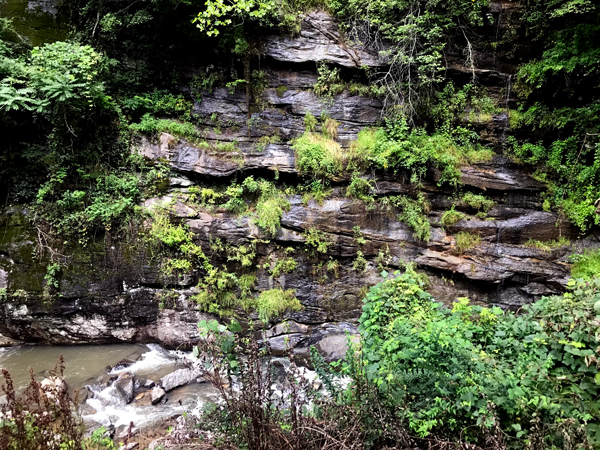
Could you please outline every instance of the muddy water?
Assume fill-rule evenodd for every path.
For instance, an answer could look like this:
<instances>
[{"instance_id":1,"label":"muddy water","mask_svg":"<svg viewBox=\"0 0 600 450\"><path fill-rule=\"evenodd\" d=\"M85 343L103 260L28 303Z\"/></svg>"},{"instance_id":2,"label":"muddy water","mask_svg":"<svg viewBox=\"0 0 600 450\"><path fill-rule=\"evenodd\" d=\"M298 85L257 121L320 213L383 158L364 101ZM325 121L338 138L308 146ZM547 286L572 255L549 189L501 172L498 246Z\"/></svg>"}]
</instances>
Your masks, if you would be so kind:
<instances>
[{"instance_id":1,"label":"muddy water","mask_svg":"<svg viewBox=\"0 0 600 450\"><path fill-rule=\"evenodd\" d=\"M180 361L173 352L168 351L155 344L143 345L48 346L23 346L8 348L0 348L0 367L8 369L14 382L15 388L20 391L25 389L30 380L29 369L31 367L37 380L41 381L55 365L61 354L65 362L64 378L72 392L87 387L94 395L81 404L80 412L88 428L113 425L118 429L127 426L132 421L136 427L145 428L154 426L168 418L186 412L197 416L207 401L217 401L216 394L213 388L205 383L194 383L169 392L161 404L148 406L138 406L135 402L125 405L115 393L115 389L111 382L120 372L131 372L137 380L152 380L156 382L163 376L183 367ZM125 359L136 361L122 369L109 369Z\"/></svg>"},{"instance_id":2,"label":"muddy water","mask_svg":"<svg viewBox=\"0 0 600 450\"><path fill-rule=\"evenodd\" d=\"M94 378L104 373L104 369L110 365L111 367L126 358L136 359L149 350L145 345L97 345L85 346L24 346L0 348L0 367L8 369L18 390L24 389L30 381L29 368L33 368L36 379L40 381L46 376L48 371L54 368L61 354L65 361L65 368L64 377L72 391L92 382Z\"/></svg>"},{"instance_id":3,"label":"muddy water","mask_svg":"<svg viewBox=\"0 0 600 450\"><path fill-rule=\"evenodd\" d=\"M64 20L57 13L57 6L58 0L0 0L0 17L5 17L11 19L15 28L22 36L26 37L33 46L38 46L59 40L64 40L67 36L68 31Z\"/></svg>"}]
</instances>

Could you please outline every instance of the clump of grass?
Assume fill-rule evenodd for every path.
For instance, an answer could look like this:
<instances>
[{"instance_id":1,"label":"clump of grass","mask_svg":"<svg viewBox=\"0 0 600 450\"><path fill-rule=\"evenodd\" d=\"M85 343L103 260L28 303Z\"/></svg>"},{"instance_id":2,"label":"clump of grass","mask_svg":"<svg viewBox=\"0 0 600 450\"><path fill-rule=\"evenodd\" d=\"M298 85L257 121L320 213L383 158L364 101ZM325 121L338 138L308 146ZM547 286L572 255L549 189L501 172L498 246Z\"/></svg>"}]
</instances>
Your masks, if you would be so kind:
<instances>
[{"instance_id":1,"label":"clump of grass","mask_svg":"<svg viewBox=\"0 0 600 450\"><path fill-rule=\"evenodd\" d=\"M600 248L595 250L587 250L582 254L572 255L570 259L574 262L571 273L573 278L591 279L595 277L600 277Z\"/></svg>"},{"instance_id":2,"label":"clump of grass","mask_svg":"<svg viewBox=\"0 0 600 450\"><path fill-rule=\"evenodd\" d=\"M277 288L261 292L255 302L256 307L261 321L268 323L272 318L281 316L285 311L297 311L303 307L295 296L295 291L291 289L285 291L281 288Z\"/></svg>"},{"instance_id":3,"label":"clump of grass","mask_svg":"<svg viewBox=\"0 0 600 450\"><path fill-rule=\"evenodd\" d=\"M296 139L292 147L296 153L296 163L299 170L305 173L311 173L322 178L331 178L340 174L344 167L344 155L340 145L332 139L316 133L307 132L297 139Z\"/></svg>"},{"instance_id":4,"label":"clump of grass","mask_svg":"<svg viewBox=\"0 0 600 450\"><path fill-rule=\"evenodd\" d=\"M215 149L220 152L238 152L239 150L237 146L236 142L224 142L220 141L215 144Z\"/></svg>"},{"instance_id":5,"label":"clump of grass","mask_svg":"<svg viewBox=\"0 0 600 450\"><path fill-rule=\"evenodd\" d=\"M462 203L467 206L478 211L488 212L495 206L495 202L493 200L489 199L482 195L472 193L468 192L463 195L462 199Z\"/></svg>"},{"instance_id":6,"label":"clump of grass","mask_svg":"<svg viewBox=\"0 0 600 450\"><path fill-rule=\"evenodd\" d=\"M562 236L555 240L542 241L530 239L523 245L528 247L546 251L550 251L554 248L570 245L570 240Z\"/></svg>"},{"instance_id":7,"label":"clump of grass","mask_svg":"<svg viewBox=\"0 0 600 450\"><path fill-rule=\"evenodd\" d=\"M266 231L270 235L274 237L280 227L280 222L284 211L290 210L290 204L282 191L278 190L274 184L264 180L259 180L256 189L261 192L257 202L254 221L258 226Z\"/></svg>"},{"instance_id":8,"label":"clump of grass","mask_svg":"<svg viewBox=\"0 0 600 450\"><path fill-rule=\"evenodd\" d=\"M198 130L194 126L193 124L186 122L181 122L170 119L158 119L146 113L142 118L139 124L133 124L128 127L133 131L148 134L154 134L162 132L166 132L179 137L183 137L193 142L198 142L201 136Z\"/></svg>"},{"instance_id":9,"label":"clump of grass","mask_svg":"<svg viewBox=\"0 0 600 450\"><path fill-rule=\"evenodd\" d=\"M373 189L374 183L366 178L361 178L358 173L359 172L354 172L352 176L351 182L348 187L346 191L346 195L350 198L362 200L365 204L368 210L375 208L375 201L374 197L370 193L371 189Z\"/></svg>"},{"instance_id":10,"label":"clump of grass","mask_svg":"<svg viewBox=\"0 0 600 450\"><path fill-rule=\"evenodd\" d=\"M327 117L324 121L322 127L322 132L325 137L332 139L337 139L338 133L339 122L334 119Z\"/></svg>"},{"instance_id":11,"label":"clump of grass","mask_svg":"<svg viewBox=\"0 0 600 450\"><path fill-rule=\"evenodd\" d=\"M291 273L297 268L298 264L296 260L292 257L288 257L281 260L278 260L271 272L271 277L276 278L285 273Z\"/></svg>"},{"instance_id":12,"label":"clump of grass","mask_svg":"<svg viewBox=\"0 0 600 450\"><path fill-rule=\"evenodd\" d=\"M455 210L455 206L453 205L450 210L445 211L442 216L441 221L442 226L452 226L467 216L463 213Z\"/></svg>"},{"instance_id":13,"label":"clump of grass","mask_svg":"<svg viewBox=\"0 0 600 450\"><path fill-rule=\"evenodd\" d=\"M477 246L481 243L481 237L477 234L462 231L456 234L455 241L455 249L456 253L460 255L464 253L467 249L473 248Z\"/></svg>"},{"instance_id":14,"label":"clump of grass","mask_svg":"<svg viewBox=\"0 0 600 450\"><path fill-rule=\"evenodd\" d=\"M347 170L355 170L364 171L369 167L369 163L367 157L377 145L378 135L383 135L383 129L367 128L360 131L356 140L351 143L347 156Z\"/></svg>"}]
</instances>

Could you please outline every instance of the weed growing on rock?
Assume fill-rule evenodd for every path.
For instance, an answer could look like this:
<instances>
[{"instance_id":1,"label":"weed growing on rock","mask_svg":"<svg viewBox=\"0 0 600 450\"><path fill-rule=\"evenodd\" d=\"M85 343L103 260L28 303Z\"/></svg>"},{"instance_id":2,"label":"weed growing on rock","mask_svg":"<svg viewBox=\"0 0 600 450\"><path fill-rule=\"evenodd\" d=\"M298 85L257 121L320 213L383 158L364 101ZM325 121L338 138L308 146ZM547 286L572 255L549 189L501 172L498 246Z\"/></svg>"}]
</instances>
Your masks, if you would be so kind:
<instances>
[{"instance_id":1,"label":"weed growing on rock","mask_svg":"<svg viewBox=\"0 0 600 450\"><path fill-rule=\"evenodd\" d=\"M581 254L572 255L570 259L573 263L571 274L573 278L580 278L590 280L595 277L600 277L600 248L595 250L588 250Z\"/></svg>"},{"instance_id":2,"label":"weed growing on rock","mask_svg":"<svg viewBox=\"0 0 600 450\"><path fill-rule=\"evenodd\" d=\"M257 188L260 193L256 206L255 214L253 219L257 225L263 229L271 237L275 236L280 227L280 222L284 212L289 210L291 206L284 194L276 188L274 184L263 180L259 180Z\"/></svg>"},{"instance_id":3,"label":"weed growing on rock","mask_svg":"<svg viewBox=\"0 0 600 450\"><path fill-rule=\"evenodd\" d=\"M461 220L463 220L466 216L465 214L455 210L455 206L453 205L450 210L444 212L441 218L441 224L444 226L452 226Z\"/></svg>"},{"instance_id":4,"label":"weed growing on rock","mask_svg":"<svg viewBox=\"0 0 600 450\"><path fill-rule=\"evenodd\" d=\"M483 195L475 194L471 192L467 192L462 196L461 202L466 206L472 209L486 213L487 213L495 206L495 202L492 200L487 198Z\"/></svg>"},{"instance_id":5,"label":"weed growing on rock","mask_svg":"<svg viewBox=\"0 0 600 450\"><path fill-rule=\"evenodd\" d=\"M455 240L455 244L454 249L457 254L461 255L467 250L475 247L481 244L481 237L477 234L470 233L470 232L461 231L456 234Z\"/></svg>"},{"instance_id":6,"label":"weed growing on rock","mask_svg":"<svg viewBox=\"0 0 600 450\"><path fill-rule=\"evenodd\" d=\"M303 307L295 296L295 291L291 289L287 290L277 288L261 292L257 298L255 304L260 320L267 324L272 319L280 316L286 311L298 311Z\"/></svg>"},{"instance_id":7,"label":"weed growing on rock","mask_svg":"<svg viewBox=\"0 0 600 450\"><path fill-rule=\"evenodd\" d=\"M430 209L429 203L425 198L422 193L419 193L416 200L406 196L396 196L386 197L381 200L381 204L385 207L390 208L397 208L402 211L397 215L398 220L406 224L412 231L415 237L419 240L427 242L431 238L430 224L427 217Z\"/></svg>"},{"instance_id":8,"label":"weed growing on rock","mask_svg":"<svg viewBox=\"0 0 600 450\"><path fill-rule=\"evenodd\" d=\"M555 248L557 248L570 245L570 240L562 236L554 240L542 241L530 239L523 245L530 248L535 248L541 250L547 251L548 252Z\"/></svg>"},{"instance_id":9,"label":"weed growing on rock","mask_svg":"<svg viewBox=\"0 0 600 450\"><path fill-rule=\"evenodd\" d=\"M358 250L356 254L356 258L354 262L353 263L353 269L359 273L363 273L366 270L368 263L362 251Z\"/></svg>"},{"instance_id":10,"label":"weed growing on rock","mask_svg":"<svg viewBox=\"0 0 600 450\"><path fill-rule=\"evenodd\" d=\"M371 210L375 208L375 199L371 192L374 187L374 182L368 179L359 176L358 172L354 172L352 176L351 181L349 185L346 190L346 195L351 198L362 200L365 204L367 210Z\"/></svg>"},{"instance_id":11,"label":"weed growing on rock","mask_svg":"<svg viewBox=\"0 0 600 450\"><path fill-rule=\"evenodd\" d=\"M271 271L271 277L276 278L283 274L291 273L298 267L298 263L293 257L288 257L277 261L275 265Z\"/></svg>"},{"instance_id":12,"label":"weed growing on rock","mask_svg":"<svg viewBox=\"0 0 600 450\"><path fill-rule=\"evenodd\" d=\"M307 206L311 199L313 199L320 205L322 205L325 199L332 194L333 190L329 186L329 180L324 180L314 179L305 184L298 187L298 191L302 194L302 202L304 206Z\"/></svg>"},{"instance_id":13,"label":"weed growing on rock","mask_svg":"<svg viewBox=\"0 0 600 450\"><path fill-rule=\"evenodd\" d=\"M326 254L329 246L331 245L331 243L323 232L317 229L311 228L305 232L304 236L306 240L305 243L305 249L308 254L315 257L317 253Z\"/></svg>"}]
</instances>

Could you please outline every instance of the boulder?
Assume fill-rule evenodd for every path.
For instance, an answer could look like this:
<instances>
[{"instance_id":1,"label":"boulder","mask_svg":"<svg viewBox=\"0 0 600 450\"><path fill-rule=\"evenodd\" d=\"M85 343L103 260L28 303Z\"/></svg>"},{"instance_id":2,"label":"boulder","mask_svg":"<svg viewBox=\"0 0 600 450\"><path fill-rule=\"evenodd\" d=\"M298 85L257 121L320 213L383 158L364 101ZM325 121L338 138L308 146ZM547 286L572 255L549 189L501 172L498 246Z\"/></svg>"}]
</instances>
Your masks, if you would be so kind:
<instances>
[{"instance_id":1,"label":"boulder","mask_svg":"<svg viewBox=\"0 0 600 450\"><path fill-rule=\"evenodd\" d=\"M67 393L68 388L67 384L63 378L56 376L51 376L44 379L40 384L40 390L47 398L52 399L57 399L58 397Z\"/></svg>"},{"instance_id":2,"label":"boulder","mask_svg":"<svg viewBox=\"0 0 600 450\"><path fill-rule=\"evenodd\" d=\"M139 406L150 406L152 403L151 393L150 391L146 391L139 394L134 398L133 403L134 405Z\"/></svg>"},{"instance_id":3,"label":"boulder","mask_svg":"<svg viewBox=\"0 0 600 450\"><path fill-rule=\"evenodd\" d=\"M133 374L129 372L124 372L126 373L121 374L114 383L115 392L121 403L126 404L131 403L134 397L134 379Z\"/></svg>"},{"instance_id":4,"label":"boulder","mask_svg":"<svg viewBox=\"0 0 600 450\"><path fill-rule=\"evenodd\" d=\"M202 372L198 369L194 369L184 368L175 371L163 377L159 382L159 386L166 392L195 381L201 376Z\"/></svg>"},{"instance_id":5,"label":"boulder","mask_svg":"<svg viewBox=\"0 0 600 450\"><path fill-rule=\"evenodd\" d=\"M155 386L151 392L151 403L154 405L158 403L162 400L166 393L165 390L158 386Z\"/></svg>"},{"instance_id":6,"label":"boulder","mask_svg":"<svg viewBox=\"0 0 600 450\"><path fill-rule=\"evenodd\" d=\"M134 359L127 357L128 358L124 358L114 366L112 368L110 371L122 371L136 362Z\"/></svg>"},{"instance_id":7,"label":"boulder","mask_svg":"<svg viewBox=\"0 0 600 450\"><path fill-rule=\"evenodd\" d=\"M79 404L85 404L88 399L93 398L94 394L87 385L78 390L77 397Z\"/></svg>"},{"instance_id":8,"label":"boulder","mask_svg":"<svg viewBox=\"0 0 600 450\"><path fill-rule=\"evenodd\" d=\"M349 338L352 343L357 343L359 339L358 335L347 336L344 334L335 334L324 337L316 346L316 347L323 356L326 362L336 361L344 358L348 349L347 339Z\"/></svg>"}]
</instances>

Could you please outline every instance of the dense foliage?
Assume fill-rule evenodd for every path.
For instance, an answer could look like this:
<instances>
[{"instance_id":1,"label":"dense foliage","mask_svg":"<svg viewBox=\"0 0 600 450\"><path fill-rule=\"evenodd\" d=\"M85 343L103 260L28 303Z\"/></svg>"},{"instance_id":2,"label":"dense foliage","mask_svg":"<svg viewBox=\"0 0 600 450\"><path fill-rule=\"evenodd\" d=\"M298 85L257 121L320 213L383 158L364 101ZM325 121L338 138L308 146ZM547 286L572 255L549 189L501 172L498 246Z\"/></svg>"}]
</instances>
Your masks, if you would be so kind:
<instances>
[{"instance_id":1,"label":"dense foliage","mask_svg":"<svg viewBox=\"0 0 600 450\"><path fill-rule=\"evenodd\" d=\"M548 206L560 208L584 233L593 226L600 224L600 216L596 214L594 204L600 196L600 183L599 96L600 92L598 59L600 55L600 44L599 10L596 2L588 1L557 0L552 2L540 1L527 2L524 21L529 36L543 52L536 59L521 66L517 75L518 79L517 88L524 101L519 112L515 114L520 131L519 136L530 135L522 141L513 140L510 152L519 161L536 165L541 179L548 182L549 189L546 198Z\"/></svg>"},{"instance_id":2,"label":"dense foliage","mask_svg":"<svg viewBox=\"0 0 600 450\"><path fill-rule=\"evenodd\" d=\"M449 309L434 300L424 291L425 279L409 268L372 288L365 299L360 324L361 344L350 345L345 361L326 365L315 348L311 353L316 371L327 394L316 392L303 373L292 365L285 381L291 390L289 400L277 408L273 406L284 399L272 394L269 387L275 372L258 361L261 350L256 341L233 334L217 323L201 325L206 335L195 355L201 357L225 401L206 413L203 424L237 445L252 448L309 448L332 439L342 440L348 448L427 448L434 443L442 448L545 449L596 449L600 441L600 365L597 358L598 322L600 318L600 279L569 281L570 291L563 296L547 297L525 308L524 314L503 313L500 309L471 306L465 297ZM243 395L236 395L224 378L234 376L241 381ZM237 333L241 328L234 321L231 330ZM339 436L344 428L350 441ZM247 359L238 357L243 352L251 356Z\"/></svg>"},{"instance_id":3,"label":"dense foliage","mask_svg":"<svg viewBox=\"0 0 600 450\"><path fill-rule=\"evenodd\" d=\"M496 308L490 309L469 305L468 299L461 299L451 310L436 302L423 290L420 280L410 272L385 281L372 289L367 296L361 317L362 359L367 378L377 385L380 393L391 408L404 405L396 412L413 432L421 436L434 435L458 436L475 441L481 439L479 427L493 428L497 422L506 434L508 447L521 449L524 442L534 448L562 448L567 438L577 448L590 448L600 444L600 374L597 358L598 322L600 315L600 280L569 282L570 292L562 296L548 297L524 308L524 313L516 315Z\"/></svg>"}]
</instances>

